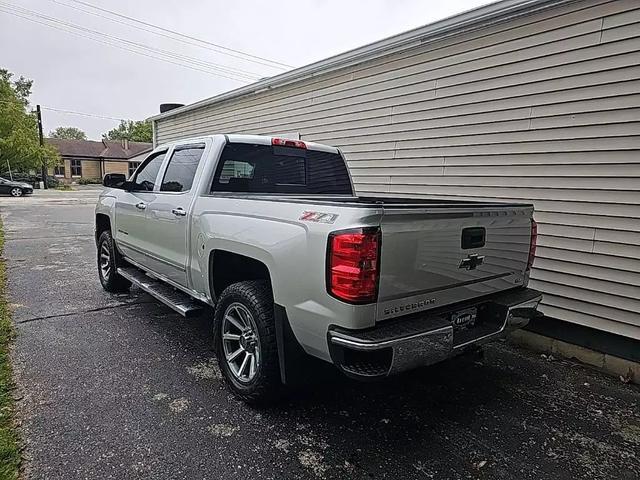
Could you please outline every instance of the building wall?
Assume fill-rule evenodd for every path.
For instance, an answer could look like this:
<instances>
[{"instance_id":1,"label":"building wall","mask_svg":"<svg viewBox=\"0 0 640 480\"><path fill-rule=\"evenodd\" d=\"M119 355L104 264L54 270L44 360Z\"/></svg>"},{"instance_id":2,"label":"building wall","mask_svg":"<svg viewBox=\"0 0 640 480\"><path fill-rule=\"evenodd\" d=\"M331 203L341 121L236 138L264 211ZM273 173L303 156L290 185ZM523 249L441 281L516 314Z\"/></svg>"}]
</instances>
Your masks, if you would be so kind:
<instances>
[{"instance_id":1,"label":"building wall","mask_svg":"<svg viewBox=\"0 0 640 480\"><path fill-rule=\"evenodd\" d=\"M584 0L436 42L427 42L414 48L279 87L160 119L154 123L158 143L201 134L236 132L266 134L288 131L299 132L302 139L335 145L344 150L359 194L533 201L539 226L538 254L530 285L545 292L543 311L549 316L640 339L640 3L636 0Z\"/></svg>"},{"instance_id":2,"label":"building wall","mask_svg":"<svg viewBox=\"0 0 640 480\"><path fill-rule=\"evenodd\" d=\"M100 160L82 160L82 178L93 179L101 178Z\"/></svg>"},{"instance_id":3,"label":"building wall","mask_svg":"<svg viewBox=\"0 0 640 480\"><path fill-rule=\"evenodd\" d=\"M71 165L71 159L65 158L63 161L65 168L64 177L56 177L64 183L70 183L75 182L81 178L88 178L93 179L101 177L100 168L100 161L91 159L81 159L82 175L79 177L72 176ZM49 167L49 175L54 175L54 167Z\"/></svg>"},{"instance_id":4,"label":"building wall","mask_svg":"<svg viewBox=\"0 0 640 480\"><path fill-rule=\"evenodd\" d=\"M110 173L116 173L123 174L128 176L128 161L104 161L105 174Z\"/></svg>"}]
</instances>

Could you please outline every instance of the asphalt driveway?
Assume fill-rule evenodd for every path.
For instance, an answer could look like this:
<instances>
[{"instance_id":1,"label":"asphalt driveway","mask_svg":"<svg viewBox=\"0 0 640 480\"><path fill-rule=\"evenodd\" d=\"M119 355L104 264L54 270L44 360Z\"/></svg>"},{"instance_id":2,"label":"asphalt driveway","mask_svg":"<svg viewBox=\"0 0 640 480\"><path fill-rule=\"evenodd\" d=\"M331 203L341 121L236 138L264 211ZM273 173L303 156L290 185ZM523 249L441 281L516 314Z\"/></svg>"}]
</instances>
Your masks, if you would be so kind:
<instances>
[{"instance_id":1,"label":"asphalt driveway","mask_svg":"<svg viewBox=\"0 0 640 480\"><path fill-rule=\"evenodd\" d=\"M98 191L86 190L75 192L37 192L32 198L0 198L0 208L4 221L10 297L18 332L13 358L21 397L18 403L29 477L41 479L112 478L244 478L277 479L301 478L566 479L640 479L640 390L573 363L547 358L500 342L488 348L483 362L457 360L377 384L351 383L331 371L310 372L318 383L276 408L258 411L235 401L224 388L210 346L211 316L185 320L139 291L117 296L102 291L96 273L92 215Z\"/></svg>"}]
</instances>

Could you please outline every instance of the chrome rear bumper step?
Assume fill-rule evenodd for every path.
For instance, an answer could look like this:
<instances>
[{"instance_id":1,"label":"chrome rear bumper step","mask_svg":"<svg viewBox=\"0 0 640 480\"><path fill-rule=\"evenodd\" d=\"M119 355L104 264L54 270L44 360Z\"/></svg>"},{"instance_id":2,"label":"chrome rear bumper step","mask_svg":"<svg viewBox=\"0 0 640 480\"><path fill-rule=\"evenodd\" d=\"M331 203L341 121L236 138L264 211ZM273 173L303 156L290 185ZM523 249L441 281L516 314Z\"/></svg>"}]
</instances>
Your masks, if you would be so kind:
<instances>
[{"instance_id":1,"label":"chrome rear bumper step","mask_svg":"<svg viewBox=\"0 0 640 480\"><path fill-rule=\"evenodd\" d=\"M349 330L338 327L331 328L328 333L329 348L334 362L348 376L361 379L383 377L421 366L430 365L454 356L471 347L475 347L504 336L511 331L524 327L532 319L541 314L536 310L542 298L541 293L531 289L524 288L498 294L454 307L446 307L440 311L419 313L380 323L376 327L362 330ZM470 306L477 306L480 324L470 329L459 329L452 323L451 314L458 309L466 309Z\"/></svg>"},{"instance_id":2,"label":"chrome rear bumper step","mask_svg":"<svg viewBox=\"0 0 640 480\"><path fill-rule=\"evenodd\" d=\"M185 293L170 286L158 280L153 279L137 268L133 267L127 267L125 268L118 268L118 274L130 281L135 285L184 317L188 317L200 314L204 306Z\"/></svg>"}]
</instances>

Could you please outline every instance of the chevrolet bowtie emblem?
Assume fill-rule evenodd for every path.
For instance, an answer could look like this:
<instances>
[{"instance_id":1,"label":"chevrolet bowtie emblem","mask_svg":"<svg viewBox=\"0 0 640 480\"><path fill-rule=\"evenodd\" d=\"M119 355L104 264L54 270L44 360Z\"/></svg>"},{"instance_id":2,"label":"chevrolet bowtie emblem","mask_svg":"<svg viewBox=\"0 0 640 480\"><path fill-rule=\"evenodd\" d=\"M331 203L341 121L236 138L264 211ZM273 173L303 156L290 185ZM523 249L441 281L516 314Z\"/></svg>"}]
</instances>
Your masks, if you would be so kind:
<instances>
[{"instance_id":1,"label":"chevrolet bowtie emblem","mask_svg":"<svg viewBox=\"0 0 640 480\"><path fill-rule=\"evenodd\" d=\"M477 254L471 254L466 258L461 260L458 268L464 268L468 270L472 270L476 269L479 265L483 264L485 257Z\"/></svg>"}]
</instances>

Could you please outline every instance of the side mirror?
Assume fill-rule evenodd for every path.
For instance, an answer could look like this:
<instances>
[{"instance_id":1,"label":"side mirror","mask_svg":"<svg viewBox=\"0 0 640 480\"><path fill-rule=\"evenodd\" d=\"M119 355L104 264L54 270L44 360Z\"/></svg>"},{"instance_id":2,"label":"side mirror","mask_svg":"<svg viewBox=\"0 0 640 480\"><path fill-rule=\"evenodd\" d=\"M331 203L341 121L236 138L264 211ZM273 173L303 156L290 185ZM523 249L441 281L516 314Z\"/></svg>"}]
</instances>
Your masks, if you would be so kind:
<instances>
[{"instance_id":1,"label":"side mirror","mask_svg":"<svg viewBox=\"0 0 640 480\"><path fill-rule=\"evenodd\" d=\"M124 189L124 186L126 182L126 177L124 174L114 173L106 174L103 178L103 186L107 187L112 188Z\"/></svg>"}]
</instances>

